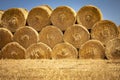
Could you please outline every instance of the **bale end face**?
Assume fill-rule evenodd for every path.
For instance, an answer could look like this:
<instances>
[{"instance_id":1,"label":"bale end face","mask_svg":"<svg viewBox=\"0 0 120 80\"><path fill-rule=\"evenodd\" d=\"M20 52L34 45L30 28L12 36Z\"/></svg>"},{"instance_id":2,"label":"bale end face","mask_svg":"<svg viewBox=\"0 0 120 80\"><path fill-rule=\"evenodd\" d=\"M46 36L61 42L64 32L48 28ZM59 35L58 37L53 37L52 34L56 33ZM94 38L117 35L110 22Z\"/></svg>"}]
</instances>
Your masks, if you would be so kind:
<instances>
[{"instance_id":1,"label":"bale end face","mask_svg":"<svg viewBox=\"0 0 120 80\"><path fill-rule=\"evenodd\" d=\"M27 48L26 53L26 58L35 59L51 59L51 55L52 49L47 45L41 42L33 44Z\"/></svg>"},{"instance_id":2,"label":"bale end face","mask_svg":"<svg viewBox=\"0 0 120 80\"><path fill-rule=\"evenodd\" d=\"M60 6L55 9L53 11L51 15L51 18L50 18L53 25L57 26L57 27L63 31L64 31L71 25L75 24L76 18L75 19L76 14L74 10L71 8L67 6Z\"/></svg>"},{"instance_id":3,"label":"bale end face","mask_svg":"<svg viewBox=\"0 0 120 80\"><path fill-rule=\"evenodd\" d=\"M52 55L52 59L77 59L78 57L78 53L76 48L70 44L68 43L60 43L54 46L56 47L53 48Z\"/></svg>"},{"instance_id":4,"label":"bale end face","mask_svg":"<svg viewBox=\"0 0 120 80\"><path fill-rule=\"evenodd\" d=\"M2 16L1 20L2 22L3 27L4 27L8 28L11 32L15 32L19 27L24 26L25 26L26 22L26 17L28 12L24 9L22 8L11 8L7 10L6 10Z\"/></svg>"},{"instance_id":5,"label":"bale end face","mask_svg":"<svg viewBox=\"0 0 120 80\"><path fill-rule=\"evenodd\" d=\"M28 26L24 26L24 27L19 28L15 33L13 37L13 40L17 42L25 48L27 49L28 47L34 43L37 43L39 40L37 31L32 28L33 27Z\"/></svg>"},{"instance_id":6,"label":"bale end face","mask_svg":"<svg viewBox=\"0 0 120 80\"><path fill-rule=\"evenodd\" d=\"M34 28L35 30L39 31L43 30L41 29L44 28L44 27L51 24L50 18L52 11L50 7L45 5L40 5L42 6L38 6L30 10L29 15L28 13L27 21L28 25Z\"/></svg>"},{"instance_id":7,"label":"bale end face","mask_svg":"<svg viewBox=\"0 0 120 80\"><path fill-rule=\"evenodd\" d=\"M120 38L114 38L116 39L109 40L106 45L105 52L107 58L112 60L119 59L120 59Z\"/></svg>"},{"instance_id":8,"label":"bale end face","mask_svg":"<svg viewBox=\"0 0 120 80\"><path fill-rule=\"evenodd\" d=\"M96 7L92 5L86 5L88 6L84 6L81 8L80 9L77 13L76 20L77 18L77 23L80 24L81 24L88 29L91 29L95 23L101 20L102 20L102 14L99 8Z\"/></svg>"},{"instance_id":9,"label":"bale end face","mask_svg":"<svg viewBox=\"0 0 120 80\"><path fill-rule=\"evenodd\" d=\"M104 59L105 57L105 50L104 46L100 41L96 40L90 40L86 42L85 42L81 47L79 51L79 58L82 59Z\"/></svg>"},{"instance_id":10,"label":"bale end face","mask_svg":"<svg viewBox=\"0 0 120 80\"><path fill-rule=\"evenodd\" d=\"M39 34L39 41L42 42L46 44L52 48L57 44L63 42L63 34L61 30L55 26L46 26L46 27L42 29L42 30Z\"/></svg>"},{"instance_id":11,"label":"bale end face","mask_svg":"<svg viewBox=\"0 0 120 80\"><path fill-rule=\"evenodd\" d=\"M7 43L12 42L13 38L13 35L8 29L4 28L0 28L0 49L2 49Z\"/></svg>"},{"instance_id":12,"label":"bale end face","mask_svg":"<svg viewBox=\"0 0 120 80\"><path fill-rule=\"evenodd\" d=\"M91 37L92 39L96 39L100 41L105 45L106 45L106 43L110 40L115 38L118 37L119 33L118 29L116 25L116 24L109 20L100 20L102 21L97 22L94 26L91 31Z\"/></svg>"},{"instance_id":13,"label":"bale end face","mask_svg":"<svg viewBox=\"0 0 120 80\"><path fill-rule=\"evenodd\" d=\"M9 43L2 48L2 52L3 54L2 53L4 60L5 58L10 59L25 59L25 53L26 51L21 45L16 42L13 42Z\"/></svg>"}]
</instances>

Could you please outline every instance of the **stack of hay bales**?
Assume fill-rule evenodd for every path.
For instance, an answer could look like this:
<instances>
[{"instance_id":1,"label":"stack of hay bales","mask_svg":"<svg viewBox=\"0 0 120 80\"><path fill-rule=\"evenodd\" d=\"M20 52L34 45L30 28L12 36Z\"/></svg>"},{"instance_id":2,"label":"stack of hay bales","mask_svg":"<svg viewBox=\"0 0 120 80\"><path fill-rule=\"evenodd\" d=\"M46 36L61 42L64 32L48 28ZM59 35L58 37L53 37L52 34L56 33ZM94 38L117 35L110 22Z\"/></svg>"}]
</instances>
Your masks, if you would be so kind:
<instances>
[{"instance_id":1,"label":"stack of hay bales","mask_svg":"<svg viewBox=\"0 0 120 80\"><path fill-rule=\"evenodd\" d=\"M50 6L46 5L42 5L32 8L29 12L25 9L21 8L11 8L5 11L0 16L2 15L0 22L2 28L0 28L0 58L21 59L29 58L34 59L86 59L106 59L104 58L111 59L120 59L120 44L119 46L120 39L118 38L119 32L119 31L115 23L109 20L103 20L102 14L100 10L100 9L95 6L91 5L84 6L78 10L77 14L71 7L67 6L62 6L56 7L53 11Z\"/></svg>"}]
</instances>

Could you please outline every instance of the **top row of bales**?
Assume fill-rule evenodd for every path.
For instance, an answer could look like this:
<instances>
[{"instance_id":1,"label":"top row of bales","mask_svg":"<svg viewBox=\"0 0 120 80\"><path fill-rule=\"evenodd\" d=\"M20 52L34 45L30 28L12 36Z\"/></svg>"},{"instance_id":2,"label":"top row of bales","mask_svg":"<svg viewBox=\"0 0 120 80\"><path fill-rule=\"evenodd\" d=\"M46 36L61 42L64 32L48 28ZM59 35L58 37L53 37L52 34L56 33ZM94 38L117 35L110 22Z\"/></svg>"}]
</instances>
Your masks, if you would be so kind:
<instances>
[{"instance_id":1,"label":"top row of bales","mask_svg":"<svg viewBox=\"0 0 120 80\"><path fill-rule=\"evenodd\" d=\"M19 27L22 27L26 25L26 24L34 28L35 30L40 31L42 30L42 28L48 25L51 25L52 24L56 26L62 30L63 31L64 31L70 26L76 23L77 22L78 24L82 24L85 28L90 29L92 28L95 23L101 20L102 20L102 14L100 10L96 7L91 5L84 6L76 13L71 7L67 6L60 6L56 8L53 11L52 8L50 6L46 5L40 5L42 6L38 6L33 8L28 12L26 9L20 8L11 8L5 11L2 16L0 22L2 26L8 28L11 32L15 32Z\"/></svg>"}]
</instances>

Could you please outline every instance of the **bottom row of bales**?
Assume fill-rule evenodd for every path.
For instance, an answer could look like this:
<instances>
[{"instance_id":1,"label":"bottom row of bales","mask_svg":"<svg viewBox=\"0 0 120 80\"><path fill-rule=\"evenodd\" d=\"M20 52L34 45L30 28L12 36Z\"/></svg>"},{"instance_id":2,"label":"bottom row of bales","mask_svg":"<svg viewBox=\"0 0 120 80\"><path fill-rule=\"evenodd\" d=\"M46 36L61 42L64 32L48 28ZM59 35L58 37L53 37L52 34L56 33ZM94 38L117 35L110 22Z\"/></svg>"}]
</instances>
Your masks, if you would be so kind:
<instances>
[{"instance_id":1,"label":"bottom row of bales","mask_svg":"<svg viewBox=\"0 0 120 80\"><path fill-rule=\"evenodd\" d=\"M116 39L111 40L107 43L106 47L106 49L100 41L96 40L90 40L84 43L79 50L78 52L77 49L72 45L68 43L60 43L54 46L54 48L52 49L47 45L46 44L41 42L35 43L31 45L26 49L19 44L20 43L15 42L11 42L4 46L0 52L0 58L7 59L5 58L10 59L79 59L77 58L82 59L105 59L106 56L108 60L109 59L120 59L120 39L116 38Z\"/></svg>"}]
</instances>

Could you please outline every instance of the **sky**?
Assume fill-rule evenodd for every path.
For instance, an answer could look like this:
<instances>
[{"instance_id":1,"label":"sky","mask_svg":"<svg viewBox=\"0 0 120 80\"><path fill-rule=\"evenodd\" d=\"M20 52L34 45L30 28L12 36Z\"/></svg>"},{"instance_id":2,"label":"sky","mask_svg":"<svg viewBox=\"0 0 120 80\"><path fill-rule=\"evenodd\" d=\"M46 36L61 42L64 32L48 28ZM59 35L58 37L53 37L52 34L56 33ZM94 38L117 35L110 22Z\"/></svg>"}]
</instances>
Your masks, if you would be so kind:
<instances>
[{"instance_id":1,"label":"sky","mask_svg":"<svg viewBox=\"0 0 120 80\"><path fill-rule=\"evenodd\" d=\"M113 21L116 25L120 25L120 0L0 0L0 10L6 10L10 8L25 8L29 11L30 10L34 7L41 5L46 4L50 6L54 9L59 6L67 5L68 6L72 7L76 12L82 7L86 5L93 5L97 7L101 10L103 17L104 20L109 20Z\"/></svg>"}]
</instances>

